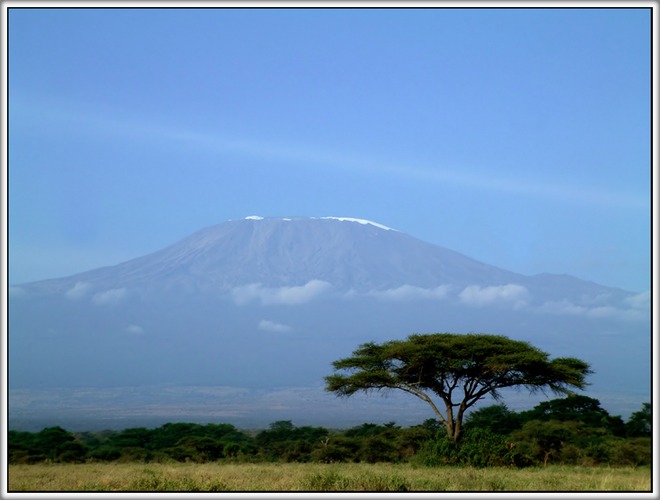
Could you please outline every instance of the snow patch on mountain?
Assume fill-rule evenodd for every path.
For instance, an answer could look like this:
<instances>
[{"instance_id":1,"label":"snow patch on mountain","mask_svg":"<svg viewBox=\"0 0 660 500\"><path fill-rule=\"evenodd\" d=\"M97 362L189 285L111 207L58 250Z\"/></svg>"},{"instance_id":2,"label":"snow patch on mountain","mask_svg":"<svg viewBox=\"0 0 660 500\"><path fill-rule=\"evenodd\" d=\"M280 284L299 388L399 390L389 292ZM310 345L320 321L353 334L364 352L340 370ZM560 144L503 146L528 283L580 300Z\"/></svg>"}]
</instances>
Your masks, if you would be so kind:
<instances>
[{"instance_id":1,"label":"snow patch on mountain","mask_svg":"<svg viewBox=\"0 0 660 500\"><path fill-rule=\"evenodd\" d=\"M387 226L369 220L356 218L344 217L337 217L327 216L325 217L321 217L321 219L327 220L329 219L341 221L355 222L360 224L367 225L372 225L381 229L387 230L396 231L396 230Z\"/></svg>"},{"instance_id":2,"label":"snow patch on mountain","mask_svg":"<svg viewBox=\"0 0 660 500\"><path fill-rule=\"evenodd\" d=\"M335 220L345 222L353 222L358 223L364 225L371 225L378 228L385 230L392 231L398 231L392 228L376 222L365 219L349 217L342 217L327 216L323 217L309 217L310 219ZM253 220L258 221L265 220L265 218L261 216L257 215L252 215L244 218L243 220ZM282 218L279 220L287 221L291 221L291 218Z\"/></svg>"}]
</instances>

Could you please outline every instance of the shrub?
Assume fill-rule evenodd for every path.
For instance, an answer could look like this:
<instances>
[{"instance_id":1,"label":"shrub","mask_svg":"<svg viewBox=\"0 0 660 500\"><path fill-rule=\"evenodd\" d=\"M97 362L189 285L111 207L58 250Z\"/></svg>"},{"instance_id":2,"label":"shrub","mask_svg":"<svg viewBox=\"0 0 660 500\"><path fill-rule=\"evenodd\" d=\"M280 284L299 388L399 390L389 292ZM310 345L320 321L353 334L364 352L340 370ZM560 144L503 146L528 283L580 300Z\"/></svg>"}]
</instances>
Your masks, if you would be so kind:
<instances>
[{"instance_id":1,"label":"shrub","mask_svg":"<svg viewBox=\"0 0 660 500\"><path fill-rule=\"evenodd\" d=\"M613 448L611 454L611 465L639 466L651 464L652 456L652 443L651 438L642 437L632 438L619 440Z\"/></svg>"}]
</instances>

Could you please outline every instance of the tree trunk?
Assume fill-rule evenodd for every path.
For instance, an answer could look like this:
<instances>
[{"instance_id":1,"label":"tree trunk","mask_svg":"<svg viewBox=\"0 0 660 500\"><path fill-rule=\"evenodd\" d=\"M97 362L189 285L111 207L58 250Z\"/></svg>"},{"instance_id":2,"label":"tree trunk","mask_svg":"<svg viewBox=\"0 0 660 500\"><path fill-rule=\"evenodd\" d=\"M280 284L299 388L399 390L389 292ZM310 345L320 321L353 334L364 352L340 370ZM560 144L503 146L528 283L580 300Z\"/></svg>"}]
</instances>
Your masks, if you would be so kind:
<instances>
[{"instance_id":1,"label":"tree trunk","mask_svg":"<svg viewBox=\"0 0 660 500\"><path fill-rule=\"evenodd\" d=\"M452 437L453 441L457 444L458 444L462 436L462 424L461 419L457 418L454 424L454 429Z\"/></svg>"},{"instance_id":2,"label":"tree trunk","mask_svg":"<svg viewBox=\"0 0 660 500\"><path fill-rule=\"evenodd\" d=\"M544 453L544 457L543 466L546 467L549 459L552 453L552 451L550 450L545 450Z\"/></svg>"},{"instance_id":3,"label":"tree trunk","mask_svg":"<svg viewBox=\"0 0 660 500\"><path fill-rule=\"evenodd\" d=\"M462 436L463 431L462 426L462 422L464 413L467 407L464 401L460 405L455 419L454 428L454 434L452 437L455 443L459 442Z\"/></svg>"},{"instance_id":4,"label":"tree trunk","mask_svg":"<svg viewBox=\"0 0 660 500\"><path fill-rule=\"evenodd\" d=\"M446 408L446 412L447 416L445 424L449 437L455 442L453 443L458 443L462 436L462 421L461 423L462 412L459 410L458 418L455 418L453 412L453 407L451 404L447 404Z\"/></svg>"}]
</instances>

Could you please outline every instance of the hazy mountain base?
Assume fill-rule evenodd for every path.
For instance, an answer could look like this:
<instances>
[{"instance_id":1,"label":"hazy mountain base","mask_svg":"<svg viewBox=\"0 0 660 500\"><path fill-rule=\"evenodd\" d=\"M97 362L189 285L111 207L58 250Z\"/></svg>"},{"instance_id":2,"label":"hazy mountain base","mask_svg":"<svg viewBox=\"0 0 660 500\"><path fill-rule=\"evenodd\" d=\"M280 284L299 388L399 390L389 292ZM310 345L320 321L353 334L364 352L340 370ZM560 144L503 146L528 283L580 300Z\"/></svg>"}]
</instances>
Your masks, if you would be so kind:
<instances>
[{"instance_id":1,"label":"hazy mountain base","mask_svg":"<svg viewBox=\"0 0 660 500\"><path fill-rule=\"evenodd\" d=\"M340 400L323 391L323 377L332 373L331 361L348 355L362 342L402 338L413 332L479 332L496 333L528 341L555 356L575 356L590 362L594 371L587 395L598 398L610 413L625 417L650 398L650 327L648 321L560 315L498 307L477 308L431 300L408 302L384 301L372 298L323 299L300 306L235 304L221 299L181 297L169 300L134 300L91 309L69 300L15 301L10 313L9 366L9 427L39 431L39 425L60 425L74 429L120 428L140 423L157 425L171 420L229 422L242 427L261 427L280 419L331 427L351 426L367 421L393 421L412 425L434 416L425 404L411 397L383 399L378 395ZM514 409L529 409L544 396L529 398L526 392L513 392L504 399Z\"/></svg>"},{"instance_id":2,"label":"hazy mountain base","mask_svg":"<svg viewBox=\"0 0 660 500\"><path fill-rule=\"evenodd\" d=\"M556 356L578 356L590 362L595 372L587 394L598 397L611 413L625 416L649 399L650 349L645 322L616 321L609 319L564 317L514 311L448 307L429 301L412 304L383 303L364 299L348 302L327 300L301 308L252 306L236 307L229 304L172 303L170 308L161 304L124 304L89 317L76 307L62 307L48 317L57 317L57 329L41 323L40 308L14 309L13 319L19 313L24 315L23 324L32 323L29 329L13 328L10 340L10 422L21 426L39 416L39 421L51 426L51 417L88 420L86 415L106 419L150 419L156 414L159 423L181 415L196 419L219 418L241 425L263 425L279 419L313 418L310 423L333 426L351 416L350 424L379 419L415 424L428 414L428 408L416 399L407 398L401 415L388 416L390 402L381 407L370 403L362 420L356 420L363 395L341 402L323 391L323 376L330 374L332 360L347 356L360 342L402 338L410 332L456 331L483 331L501 333L529 341ZM421 406L420 417L409 418L414 408ZM520 400L534 405L523 390Z\"/></svg>"},{"instance_id":3,"label":"hazy mountain base","mask_svg":"<svg viewBox=\"0 0 660 500\"><path fill-rule=\"evenodd\" d=\"M428 405L411 396L400 393L357 395L348 399L341 399L323 391L323 387L285 387L270 389L255 389L235 387L189 386L144 386L140 387L84 388L18 389L10 391L9 428L13 430L38 431L44 428L58 425L73 431L118 430L133 427L155 428L168 422L229 423L241 429L264 429L273 421L292 420L296 426L322 426L334 429L346 429L366 422L385 423L393 421L402 426L416 425L435 416ZM589 396L600 400L604 407L613 406L627 409L623 412L624 419L639 408L645 394L608 393L604 394L588 392ZM553 398L539 394L531 395L525 391L510 390L502 392L507 405L513 411L528 410L538 403ZM479 403L474 409L495 403L489 398Z\"/></svg>"}]
</instances>

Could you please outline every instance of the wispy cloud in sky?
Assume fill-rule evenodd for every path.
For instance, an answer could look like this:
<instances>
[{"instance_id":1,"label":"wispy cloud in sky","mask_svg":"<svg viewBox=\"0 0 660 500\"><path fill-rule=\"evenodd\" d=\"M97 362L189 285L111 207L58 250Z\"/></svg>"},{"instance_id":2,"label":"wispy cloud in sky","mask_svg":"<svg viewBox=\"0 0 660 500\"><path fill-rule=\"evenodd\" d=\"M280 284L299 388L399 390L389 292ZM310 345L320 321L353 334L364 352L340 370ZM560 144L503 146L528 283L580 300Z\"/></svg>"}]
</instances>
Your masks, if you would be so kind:
<instances>
[{"instance_id":1,"label":"wispy cloud in sky","mask_svg":"<svg viewBox=\"0 0 660 500\"><path fill-rule=\"evenodd\" d=\"M476 171L467 169L460 165L431 167L415 164L393 164L378 158L339 153L297 144L279 144L249 139L231 139L206 132L186 131L156 127L150 131L156 136L161 136L188 148L203 148L222 154L227 152L277 161L285 161L312 167L372 174L376 176L386 175L465 188L533 198L540 197L566 203L573 203L621 208L650 209L650 199L647 193L635 195L629 193L610 191L584 185L570 185L544 180L535 181L502 176L490 171ZM144 132L149 127L140 127Z\"/></svg>"},{"instance_id":2,"label":"wispy cloud in sky","mask_svg":"<svg viewBox=\"0 0 660 500\"><path fill-rule=\"evenodd\" d=\"M257 326L259 330L270 332L279 333L286 333L291 331L292 329L290 326L277 322L270 320L264 320L259 321L258 326Z\"/></svg>"},{"instance_id":3,"label":"wispy cloud in sky","mask_svg":"<svg viewBox=\"0 0 660 500\"><path fill-rule=\"evenodd\" d=\"M220 156L230 154L276 162L287 162L293 167L299 167L396 177L413 180L527 198L541 198L559 202L617 208L639 209L650 210L650 196L646 193L634 193L610 190L582 184L567 184L549 179L525 179L505 174L487 164L480 170L460 165L444 165L441 159L434 166L421 164L413 160L408 164L394 163L374 155L366 156L359 153L341 153L316 144L309 144L274 142L267 139L232 136L222 131L214 131L161 124L127 114L120 115L109 110L103 111L82 107L73 103L65 107L51 104L49 109L21 102L22 113L29 112L42 121L45 113L54 124L63 121L76 126L81 133L108 135L131 141L141 138L171 147L198 152L202 151Z\"/></svg>"}]
</instances>

